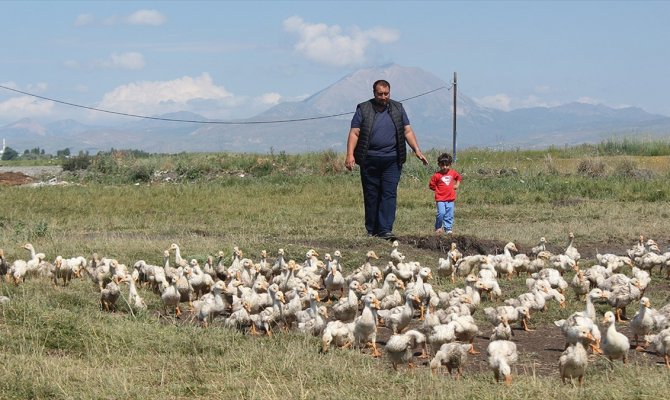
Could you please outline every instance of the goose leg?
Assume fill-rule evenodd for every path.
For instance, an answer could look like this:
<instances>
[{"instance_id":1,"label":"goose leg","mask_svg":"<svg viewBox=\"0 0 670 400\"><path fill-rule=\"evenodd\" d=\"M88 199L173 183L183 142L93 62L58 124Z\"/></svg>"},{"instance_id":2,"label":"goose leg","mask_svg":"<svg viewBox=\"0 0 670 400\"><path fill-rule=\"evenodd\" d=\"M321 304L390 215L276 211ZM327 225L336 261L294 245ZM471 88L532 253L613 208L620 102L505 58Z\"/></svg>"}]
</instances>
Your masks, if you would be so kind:
<instances>
[{"instance_id":1,"label":"goose leg","mask_svg":"<svg viewBox=\"0 0 670 400\"><path fill-rule=\"evenodd\" d=\"M511 386L512 382L512 378L511 374L506 376L505 375L504 381L506 386Z\"/></svg>"},{"instance_id":2,"label":"goose leg","mask_svg":"<svg viewBox=\"0 0 670 400\"><path fill-rule=\"evenodd\" d=\"M367 344L370 345L373 351L372 352L372 356L376 358L379 357L381 357L381 354L378 348L377 347L375 342L371 342Z\"/></svg>"},{"instance_id":3,"label":"goose leg","mask_svg":"<svg viewBox=\"0 0 670 400\"><path fill-rule=\"evenodd\" d=\"M470 354L476 355L481 353L477 351L474 348L474 339L473 337L470 341L471 347L470 345L470 349L468 351L469 355Z\"/></svg>"}]
</instances>

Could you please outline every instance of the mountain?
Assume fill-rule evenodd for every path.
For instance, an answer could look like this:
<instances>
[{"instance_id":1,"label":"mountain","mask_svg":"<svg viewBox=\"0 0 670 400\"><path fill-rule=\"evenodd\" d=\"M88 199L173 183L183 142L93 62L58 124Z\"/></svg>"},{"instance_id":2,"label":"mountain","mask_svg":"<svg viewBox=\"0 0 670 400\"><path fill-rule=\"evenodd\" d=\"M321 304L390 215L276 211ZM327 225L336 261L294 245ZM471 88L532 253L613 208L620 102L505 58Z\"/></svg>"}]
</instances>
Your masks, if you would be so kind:
<instances>
[{"instance_id":1,"label":"mountain","mask_svg":"<svg viewBox=\"0 0 670 400\"><path fill-rule=\"evenodd\" d=\"M68 147L74 152L85 150L93 154L101 150L133 148L158 153L231 151L264 153L282 151L293 153L326 150L344 151L351 118L357 104L372 97L372 83L378 79L386 79L392 84L392 98L403 102L422 148L451 149L453 130L453 87L435 75L419 68L391 64L356 71L300 102L284 102L250 119L221 122L209 120L201 115L185 112L166 114L147 119L133 119L111 128L85 125L73 120L64 120L42 125L36 120L24 119L0 128L0 137L7 139L7 145L18 151L39 147L51 153ZM597 143L609 138L621 137L658 138L670 136L670 117L652 114L635 107L616 109L600 105L570 103L555 107L538 107L504 111L482 107L459 92L457 96L457 148L477 147L492 148L543 148L552 145L572 145L584 143Z\"/></svg>"}]
</instances>

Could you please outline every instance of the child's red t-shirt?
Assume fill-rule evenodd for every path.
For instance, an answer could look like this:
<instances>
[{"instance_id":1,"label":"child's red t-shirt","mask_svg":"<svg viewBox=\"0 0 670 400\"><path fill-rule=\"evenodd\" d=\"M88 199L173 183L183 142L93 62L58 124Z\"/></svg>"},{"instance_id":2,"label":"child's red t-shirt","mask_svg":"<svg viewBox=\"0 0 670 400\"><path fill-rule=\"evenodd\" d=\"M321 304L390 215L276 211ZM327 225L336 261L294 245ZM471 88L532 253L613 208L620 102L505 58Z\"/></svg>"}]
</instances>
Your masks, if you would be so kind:
<instances>
[{"instance_id":1,"label":"child's red t-shirt","mask_svg":"<svg viewBox=\"0 0 670 400\"><path fill-rule=\"evenodd\" d=\"M455 182L462 182L462 177L458 172L450 168L444 175L441 171L436 172L431 178L429 184L429 188L435 192L435 201L456 201L456 192L454 188Z\"/></svg>"}]
</instances>

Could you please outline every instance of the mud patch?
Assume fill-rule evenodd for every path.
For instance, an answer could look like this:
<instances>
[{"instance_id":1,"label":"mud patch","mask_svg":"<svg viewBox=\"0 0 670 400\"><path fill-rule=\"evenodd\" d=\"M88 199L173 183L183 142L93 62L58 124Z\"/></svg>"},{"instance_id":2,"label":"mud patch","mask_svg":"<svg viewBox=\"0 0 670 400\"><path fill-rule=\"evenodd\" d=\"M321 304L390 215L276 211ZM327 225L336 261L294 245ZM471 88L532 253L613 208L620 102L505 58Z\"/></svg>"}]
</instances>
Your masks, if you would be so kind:
<instances>
[{"instance_id":1,"label":"mud patch","mask_svg":"<svg viewBox=\"0 0 670 400\"><path fill-rule=\"evenodd\" d=\"M12 186L28 184L33 182L34 180L33 178L23 173L19 172L5 172L0 174L0 185L8 186Z\"/></svg>"}]
</instances>

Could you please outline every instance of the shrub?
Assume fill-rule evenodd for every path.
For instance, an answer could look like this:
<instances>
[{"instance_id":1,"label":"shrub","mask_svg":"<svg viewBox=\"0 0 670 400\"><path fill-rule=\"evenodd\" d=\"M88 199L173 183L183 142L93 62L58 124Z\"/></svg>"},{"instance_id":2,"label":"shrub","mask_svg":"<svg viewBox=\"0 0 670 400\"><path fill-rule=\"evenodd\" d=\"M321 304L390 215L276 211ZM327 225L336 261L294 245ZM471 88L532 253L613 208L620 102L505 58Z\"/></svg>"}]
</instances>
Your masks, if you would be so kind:
<instances>
[{"instance_id":1,"label":"shrub","mask_svg":"<svg viewBox=\"0 0 670 400\"><path fill-rule=\"evenodd\" d=\"M585 159L580 161L577 167L577 174L588 177L604 177L606 169L606 165L603 161L599 160Z\"/></svg>"},{"instance_id":2,"label":"shrub","mask_svg":"<svg viewBox=\"0 0 670 400\"><path fill-rule=\"evenodd\" d=\"M91 157L87 154L79 154L79 155L72 157L64 159L62 163L62 167L64 171L87 170L91 164Z\"/></svg>"},{"instance_id":3,"label":"shrub","mask_svg":"<svg viewBox=\"0 0 670 400\"><path fill-rule=\"evenodd\" d=\"M342 172L344 169L344 160L342 160L334 150L330 149L323 152L319 155L319 164L320 170L322 174L336 174Z\"/></svg>"},{"instance_id":4,"label":"shrub","mask_svg":"<svg viewBox=\"0 0 670 400\"><path fill-rule=\"evenodd\" d=\"M648 179L653 178L654 175L653 172L645 169L640 169L638 165L634 160L628 159L623 159L615 168L615 175L619 177L628 178Z\"/></svg>"},{"instance_id":5,"label":"shrub","mask_svg":"<svg viewBox=\"0 0 670 400\"><path fill-rule=\"evenodd\" d=\"M129 168L129 175L130 179L134 182L149 182L153 176L154 170L153 168L147 165L135 165Z\"/></svg>"}]
</instances>

